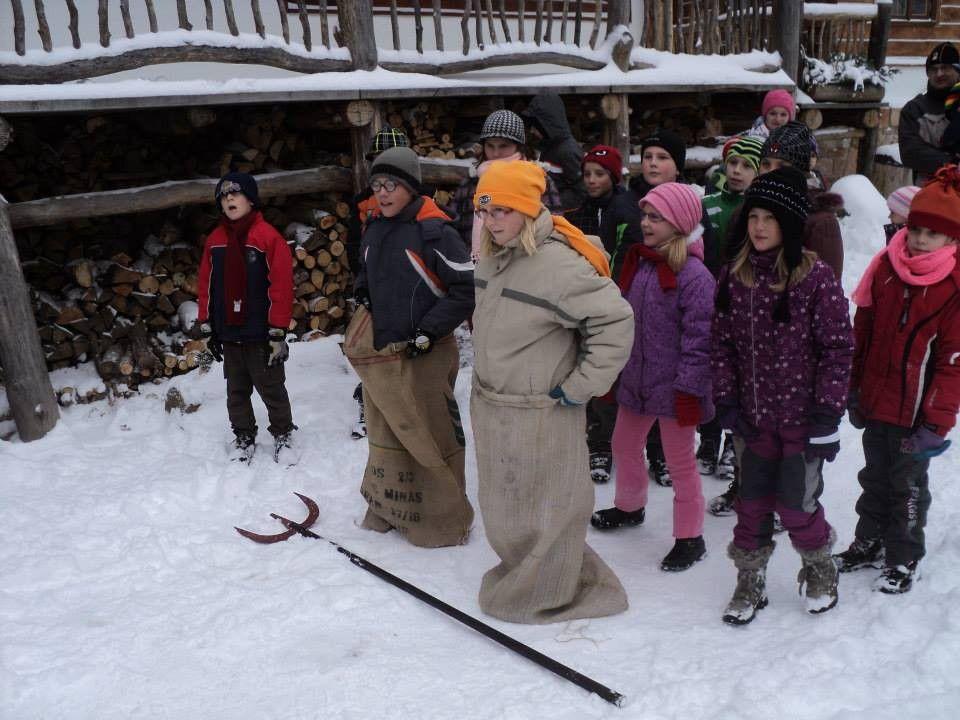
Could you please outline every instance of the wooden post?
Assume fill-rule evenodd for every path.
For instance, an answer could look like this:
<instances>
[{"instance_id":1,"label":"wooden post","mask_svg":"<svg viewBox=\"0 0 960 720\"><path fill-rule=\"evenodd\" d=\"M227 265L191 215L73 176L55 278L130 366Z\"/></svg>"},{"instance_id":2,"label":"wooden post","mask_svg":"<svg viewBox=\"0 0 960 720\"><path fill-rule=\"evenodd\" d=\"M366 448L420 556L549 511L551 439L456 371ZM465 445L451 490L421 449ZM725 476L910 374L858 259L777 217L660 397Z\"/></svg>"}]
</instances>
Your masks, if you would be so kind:
<instances>
[{"instance_id":1,"label":"wooden post","mask_svg":"<svg viewBox=\"0 0 960 720\"><path fill-rule=\"evenodd\" d=\"M604 131L604 143L617 148L621 154L625 167L629 167L629 160L632 149L630 141L629 122L629 103L627 94L609 94L602 97L601 106L605 120Z\"/></svg>"},{"instance_id":2,"label":"wooden post","mask_svg":"<svg viewBox=\"0 0 960 720\"><path fill-rule=\"evenodd\" d=\"M619 25L624 25L629 27L631 14L631 0L609 0L607 10L607 35L611 34L612 29Z\"/></svg>"},{"instance_id":3,"label":"wooden post","mask_svg":"<svg viewBox=\"0 0 960 720\"><path fill-rule=\"evenodd\" d=\"M5 199L0 195L0 362L3 366L7 396L21 440L28 442L39 439L54 427L59 417L57 402L49 377L25 280L22 271Z\"/></svg>"},{"instance_id":4,"label":"wooden post","mask_svg":"<svg viewBox=\"0 0 960 720\"><path fill-rule=\"evenodd\" d=\"M782 59L782 70L796 83L798 78L800 47L800 36L803 19L803 3L799 0L772 0L772 35L771 39L772 49L780 52Z\"/></svg>"},{"instance_id":5,"label":"wooden post","mask_svg":"<svg viewBox=\"0 0 960 720\"><path fill-rule=\"evenodd\" d=\"M376 68L378 63L377 48L373 24L373 18L371 0L337 0L338 16L345 43L349 49L355 70L372 70Z\"/></svg>"},{"instance_id":6,"label":"wooden post","mask_svg":"<svg viewBox=\"0 0 960 720\"><path fill-rule=\"evenodd\" d=\"M877 16L872 20L868 51L868 63L878 69L885 64L891 24L892 4L877 4ZM879 140L879 122L870 123L865 122L865 137L861 143L858 161L858 172L868 178L872 176L875 160L875 155Z\"/></svg>"},{"instance_id":7,"label":"wooden post","mask_svg":"<svg viewBox=\"0 0 960 720\"><path fill-rule=\"evenodd\" d=\"M0 151L3 151L8 144L13 140L13 127L0 115Z\"/></svg>"},{"instance_id":8,"label":"wooden post","mask_svg":"<svg viewBox=\"0 0 960 720\"><path fill-rule=\"evenodd\" d=\"M358 100L350 102L347 107L346 115L352 126L350 131L353 160L353 168L354 192L359 193L369 184L369 169L366 159L366 155L372 145L372 141L383 125L383 114L381 104L377 101Z\"/></svg>"}]
</instances>

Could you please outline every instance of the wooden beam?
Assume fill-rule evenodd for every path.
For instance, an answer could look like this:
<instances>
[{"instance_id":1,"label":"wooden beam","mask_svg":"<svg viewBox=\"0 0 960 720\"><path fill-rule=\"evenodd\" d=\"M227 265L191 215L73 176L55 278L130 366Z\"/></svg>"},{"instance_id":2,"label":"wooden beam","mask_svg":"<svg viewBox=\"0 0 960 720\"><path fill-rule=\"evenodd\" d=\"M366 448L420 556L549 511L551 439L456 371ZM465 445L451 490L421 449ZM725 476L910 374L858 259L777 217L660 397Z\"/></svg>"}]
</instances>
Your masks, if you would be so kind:
<instances>
[{"instance_id":1,"label":"wooden beam","mask_svg":"<svg viewBox=\"0 0 960 720\"><path fill-rule=\"evenodd\" d=\"M9 205L10 220L14 228L46 226L87 218L154 211L183 205L213 203L217 178L167 182L143 187L52 197ZM317 167L308 169L256 175L260 196L263 198L324 192L349 192L352 186L350 169L337 167Z\"/></svg>"},{"instance_id":2,"label":"wooden beam","mask_svg":"<svg viewBox=\"0 0 960 720\"><path fill-rule=\"evenodd\" d=\"M368 121L350 128L352 153L354 158L353 167L353 192L358 193L368 186L369 178L369 167L366 161L366 156L377 133L382 128L384 115L381 103L377 101L359 101L369 103L369 108L363 108L371 112L364 112L361 120Z\"/></svg>"},{"instance_id":3,"label":"wooden beam","mask_svg":"<svg viewBox=\"0 0 960 720\"><path fill-rule=\"evenodd\" d=\"M431 74L441 76L500 66L506 66L529 63L538 63L554 64L583 70L599 70L606 67L606 63L573 53L544 51L540 52L499 54L481 58L432 64L420 62L386 61L380 63L382 68L395 72L411 72Z\"/></svg>"},{"instance_id":4,"label":"wooden beam","mask_svg":"<svg viewBox=\"0 0 960 720\"><path fill-rule=\"evenodd\" d=\"M155 64L183 62L216 62L266 65L303 73L346 71L352 69L350 61L341 59L304 57L278 48L248 48L195 45L182 45L170 47L146 48L133 50L116 55L85 59L49 65L0 65L0 84L50 84L95 77Z\"/></svg>"},{"instance_id":5,"label":"wooden beam","mask_svg":"<svg viewBox=\"0 0 960 720\"><path fill-rule=\"evenodd\" d=\"M29 293L22 271L6 201L0 195L0 364L4 369L4 382L10 407L21 441L28 442L41 438L54 427L59 417L57 402L50 380L31 305Z\"/></svg>"},{"instance_id":6,"label":"wooden beam","mask_svg":"<svg viewBox=\"0 0 960 720\"><path fill-rule=\"evenodd\" d=\"M888 4L877 5L877 16L872 20L868 51L868 61L877 69L886 63L887 49L890 37L891 29L892 5Z\"/></svg>"},{"instance_id":7,"label":"wooden beam","mask_svg":"<svg viewBox=\"0 0 960 720\"><path fill-rule=\"evenodd\" d=\"M803 3L796 0L773 0L771 25L773 29L771 40L772 48L780 52L782 59L782 69L795 83L798 78L800 47L800 34L802 25Z\"/></svg>"},{"instance_id":8,"label":"wooden beam","mask_svg":"<svg viewBox=\"0 0 960 720\"><path fill-rule=\"evenodd\" d=\"M371 0L337 0L338 15L340 26L346 45L350 51L354 69L361 70L374 70L377 66L378 56L373 25L373 18Z\"/></svg>"}]
</instances>

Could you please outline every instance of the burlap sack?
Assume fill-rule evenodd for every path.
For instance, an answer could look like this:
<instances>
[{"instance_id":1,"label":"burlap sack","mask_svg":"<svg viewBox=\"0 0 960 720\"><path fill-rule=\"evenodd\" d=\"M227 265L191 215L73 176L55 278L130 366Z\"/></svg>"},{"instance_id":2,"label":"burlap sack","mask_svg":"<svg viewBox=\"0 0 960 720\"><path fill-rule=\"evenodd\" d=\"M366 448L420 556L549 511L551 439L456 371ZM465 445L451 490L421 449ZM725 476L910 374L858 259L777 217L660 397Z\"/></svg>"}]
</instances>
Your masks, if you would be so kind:
<instances>
[{"instance_id":1,"label":"burlap sack","mask_svg":"<svg viewBox=\"0 0 960 720\"><path fill-rule=\"evenodd\" d=\"M364 526L381 532L395 527L413 544L425 547L450 546L465 543L473 520L473 510L465 494L463 429L453 389L459 365L458 347L452 336L438 340L430 353L413 359L407 357L402 343L378 351L373 348L372 316L361 306L355 314L347 330L344 342L344 352L362 380L369 450L361 491L369 506Z\"/></svg>"},{"instance_id":2,"label":"burlap sack","mask_svg":"<svg viewBox=\"0 0 960 720\"><path fill-rule=\"evenodd\" d=\"M562 407L552 399L496 395L474 386L471 402L471 415L477 455L480 509L488 540L502 561L484 575L478 600L484 612L501 619L518 623L539 624L610 615L627 610L627 596L617 576L584 541L594 501L584 437L585 409Z\"/></svg>"}]
</instances>

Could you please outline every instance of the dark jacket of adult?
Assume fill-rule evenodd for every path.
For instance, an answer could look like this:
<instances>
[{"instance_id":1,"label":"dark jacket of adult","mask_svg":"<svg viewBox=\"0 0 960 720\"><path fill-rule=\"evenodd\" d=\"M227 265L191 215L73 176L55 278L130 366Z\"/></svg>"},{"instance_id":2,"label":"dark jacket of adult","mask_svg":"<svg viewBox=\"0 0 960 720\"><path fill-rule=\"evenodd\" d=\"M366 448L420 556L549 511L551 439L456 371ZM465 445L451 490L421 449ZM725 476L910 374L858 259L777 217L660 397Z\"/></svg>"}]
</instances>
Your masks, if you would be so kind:
<instances>
[{"instance_id":1,"label":"dark jacket of adult","mask_svg":"<svg viewBox=\"0 0 960 720\"><path fill-rule=\"evenodd\" d=\"M286 242L276 229L264 220L260 212L254 209L255 216L247 234L244 249L246 280L246 311L243 325L230 325L226 324L225 282L224 278L228 237L223 225L218 225L206 239L198 273L198 322L209 322L215 335L223 342L258 342L267 340L270 326L287 330L291 319L294 296L291 252Z\"/></svg>"},{"instance_id":2,"label":"dark jacket of adult","mask_svg":"<svg viewBox=\"0 0 960 720\"><path fill-rule=\"evenodd\" d=\"M438 338L446 336L471 315L474 307L473 267L466 248L458 234L449 224L449 219L430 198L420 197L415 199L395 217L387 218L381 215L373 218L367 224L360 250L360 267L355 283L357 289L365 288L371 301L375 348L379 350L391 343L405 342L413 337L418 329L429 333Z\"/></svg>"},{"instance_id":3,"label":"dark jacket of adult","mask_svg":"<svg viewBox=\"0 0 960 720\"><path fill-rule=\"evenodd\" d=\"M920 185L940 167L952 159L951 154L941 148L942 137L948 125L944 110L944 101L948 92L936 92L928 88L927 92L917 96L906 104L901 111L898 133L898 139L902 164L914 170L914 183Z\"/></svg>"},{"instance_id":4,"label":"dark jacket of adult","mask_svg":"<svg viewBox=\"0 0 960 720\"><path fill-rule=\"evenodd\" d=\"M543 137L540 149L540 160L561 168L562 174L555 178L564 211L580 207L587 194L583 183L581 163L583 156L582 148L573 136L567 118L564 103L558 95L552 94L536 95L523 114L529 121L535 125Z\"/></svg>"},{"instance_id":5,"label":"dark jacket of adult","mask_svg":"<svg viewBox=\"0 0 960 720\"><path fill-rule=\"evenodd\" d=\"M600 222L599 235L606 251L610 256L610 263L613 277L619 278L625 256L630 247L637 242L642 242L641 215L639 204L643 197L653 188L641 175L630 180L628 189L612 199ZM711 249L715 244L715 234L705 209L700 223L704 226L703 241L707 257L711 256ZM676 182L685 182L681 175ZM715 270L711 267L711 271L715 274Z\"/></svg>"},{"instance_id":6,"label":"dark jacket of adult","mask_svg":"<svg viewBox=\"0 0 960 720\"><path fill-rule=\"evenodd\" d=\"M610 191L602 196L595 198L587 196L581 206L565 214L566 219L568 220L585 234L599 236L602 220L612 202L619 196L626 192L622 185L614 185Z\"/></svg>"}]
</instances>

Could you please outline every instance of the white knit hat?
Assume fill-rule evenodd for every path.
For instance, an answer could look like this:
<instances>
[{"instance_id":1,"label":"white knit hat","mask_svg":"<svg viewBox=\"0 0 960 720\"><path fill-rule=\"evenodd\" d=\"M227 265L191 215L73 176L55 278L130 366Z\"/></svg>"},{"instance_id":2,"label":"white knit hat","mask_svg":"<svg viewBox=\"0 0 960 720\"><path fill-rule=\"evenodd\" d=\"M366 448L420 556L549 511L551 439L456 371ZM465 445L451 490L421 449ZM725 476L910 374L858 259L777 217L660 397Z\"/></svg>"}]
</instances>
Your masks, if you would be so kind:
<instances>
[{"instance_id":1,"label":"white knit hat","mask_svg":"<svg viewBox=\"0 0 960 720\"><path fill-rule=\"evenodd\" d=\"M918 186L904 186L896 190L889 195L886 201L889 209L892 214L896 214L905 218L909 215L910 207L913 198L920 189Z\"/></svg>"}]
</instances>

